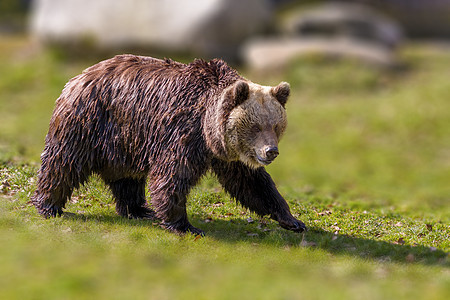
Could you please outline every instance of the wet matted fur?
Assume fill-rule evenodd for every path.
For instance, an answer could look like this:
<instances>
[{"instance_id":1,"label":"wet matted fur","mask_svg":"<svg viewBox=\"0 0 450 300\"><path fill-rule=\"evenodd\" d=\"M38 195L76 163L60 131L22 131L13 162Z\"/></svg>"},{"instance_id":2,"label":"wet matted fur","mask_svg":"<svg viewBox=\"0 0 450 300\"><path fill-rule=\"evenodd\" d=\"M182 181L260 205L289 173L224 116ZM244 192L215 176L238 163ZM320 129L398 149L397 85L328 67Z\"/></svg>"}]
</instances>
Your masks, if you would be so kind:
<instances>
[{"instance_id":1,"label":"wet matted fur","mask_svg":"<svg viewBox=\"0 0 450 300\"><path fill-rule=\"evenodd\" d=\"M273 181L264 168L278 155L278 141L286 127L285 104L289 95L289 84L282 83L276 87L266 87L255 84L242 77L222 60L203 61L196 60L189 64L132 55L120 55L94 65L68 82L56 102L41 158L42 162L38 176L37 189L32 199L39 213L47 217L60 215L73 190L85 182L92 173L97 173L111 189L116 203L116 210L119 215L131 218L160 218L167 229L179 232L204 233L189 223L186 212L186 199L190 190L208 170L212 171L228 193L246 207L260 215L268 215L285 228L296 231L305 231L305 225L293 217L286 202L277 190ZM152 206L147 205L145 197L145 186L148 182Z\"/></svg>"}]
</instances>

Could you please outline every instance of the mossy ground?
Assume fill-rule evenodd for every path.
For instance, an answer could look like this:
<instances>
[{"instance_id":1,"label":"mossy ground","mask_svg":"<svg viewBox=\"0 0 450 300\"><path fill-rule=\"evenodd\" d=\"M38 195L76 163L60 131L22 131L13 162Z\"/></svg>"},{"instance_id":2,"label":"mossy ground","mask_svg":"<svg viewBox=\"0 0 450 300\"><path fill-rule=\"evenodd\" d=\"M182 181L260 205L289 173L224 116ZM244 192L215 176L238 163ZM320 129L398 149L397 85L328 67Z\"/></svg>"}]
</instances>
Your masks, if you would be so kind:
<instances>
[{"instance_id":1,"label":"mossy ground","mask_svg":"<svg viewBox=\"0 0 450 300\"><path fill-rule=\"evenodd\" d=\"M281 74L256 80L263 84L273 84L283 80L291 82L292 96L287 104L289 127L280 146L280 156L268 169L297 217L311 229L302 235L286 231L269 219L257 217L238 205L223 192L215 179L209 175L192 192L189 198L188 214L193 224L205 230L207 237L177 236L160 228L157 222L124 219L116 216L111 193L97 177L75 192L62 218L43 220L28 201L34 189L39 157L54 103L66 81L93 63L93 59L72 61L60 53L36 48L27 38L1 38L0 50L0 298L9 299L267 299L448 299L450 295L450 264L448 254L450 250L450 86L450 53L431 46L410 45L399 53L405 66L403 70L391 71L370 68L348 60L333 60L316 56L297 61Z\"/></svg>"}]
</instances>

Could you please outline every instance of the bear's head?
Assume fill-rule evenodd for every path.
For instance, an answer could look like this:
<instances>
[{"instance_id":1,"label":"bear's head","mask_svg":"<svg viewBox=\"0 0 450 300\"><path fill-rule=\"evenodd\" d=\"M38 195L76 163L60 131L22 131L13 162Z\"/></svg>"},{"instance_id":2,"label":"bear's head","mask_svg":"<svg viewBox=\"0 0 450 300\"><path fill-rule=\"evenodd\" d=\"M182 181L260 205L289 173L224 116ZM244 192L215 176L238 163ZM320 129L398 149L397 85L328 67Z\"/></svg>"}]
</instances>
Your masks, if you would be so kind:
<instances>
[{"instance_id":1,"label":"bear's head","mask_svg":"<svg viewBox=\"0 0 450 300\"><path fill-rule=\"evenodd\" d=\"M216 124L214 134L216 143L211 143L210 147L216 155L228 161L234 161L238 160L253 168L256 168L270 164L278 155L278 143L286 128L287 124L285 105L290 93L289 83L283 82L275 87L262 86L245 80L239 80L221 92L218 106L215 111L212 123Z\"/></svg>"}]
</instances>

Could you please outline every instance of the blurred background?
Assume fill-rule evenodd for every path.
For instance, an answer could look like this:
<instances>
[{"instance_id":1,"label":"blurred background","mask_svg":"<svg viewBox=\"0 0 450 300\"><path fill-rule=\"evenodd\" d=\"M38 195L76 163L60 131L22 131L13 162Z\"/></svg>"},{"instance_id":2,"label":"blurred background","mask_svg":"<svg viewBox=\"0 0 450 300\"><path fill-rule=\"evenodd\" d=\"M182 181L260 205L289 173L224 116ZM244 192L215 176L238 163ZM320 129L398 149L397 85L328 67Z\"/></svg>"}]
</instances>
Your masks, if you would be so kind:
<instances>
[{"instance_id":1,"label":"blurred background","mask_svg":"<svg viewBox=\"0 0 450 300\"><path fill-rule=\"evenodd\" d=\"M291 0L128 0L0 0L0 162L5 163L29 163L37 165L55 100L68 80L90 65L116 54L129 53L171 58L188 63L195 57L207 59L218 57L224 58L250 80L263 84L276 84L281 80L291 82L292 96L287 106L289 127L280 147L282 155L268 168L282 190L299 198L316 193L331 198L340 197L341 201L364 200L370 205L425 206L448 213L450 166L450 81L450 0L295 1Z\"/></svg>"}]
</instances>

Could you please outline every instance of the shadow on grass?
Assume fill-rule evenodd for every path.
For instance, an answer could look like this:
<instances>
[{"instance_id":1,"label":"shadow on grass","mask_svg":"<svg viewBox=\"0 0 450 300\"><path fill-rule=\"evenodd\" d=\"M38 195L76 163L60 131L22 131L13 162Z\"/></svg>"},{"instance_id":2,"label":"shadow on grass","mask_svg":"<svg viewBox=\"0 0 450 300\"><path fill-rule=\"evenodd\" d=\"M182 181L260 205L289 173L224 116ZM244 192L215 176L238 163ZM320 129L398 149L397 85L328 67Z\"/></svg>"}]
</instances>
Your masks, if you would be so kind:
<instances>
[{"instance_id":1,"label":"shadow on grass","mask_svg":"<svg viewBox=\"0 0 450 300\"><path fill-rule=\"evenodd\" d=\"M364 258L382 262L417 263L427 265L438 265L446 267L450 267L447 255L444 251L420 245L413 246L396 244L390 242L339 234L335 234L316 227L310 227L307 233L295 233L283 229L270 222L267 226L263 226L258 222L250 223L242 219L232 218L227 220L215 219L207 223L199 217L192 216L191 221L193 225L204 230L207 236L213 239L229 243L246 242L250 244L255 243L272 247L307 247L321 249L335 255L344 255ZM153 220L134 220L112 215L97 215L66 213L63 218L88 222L98 222L112 224L122 224L126 226L152 227L161 227Z\"/></svg>"}]
</instances>

